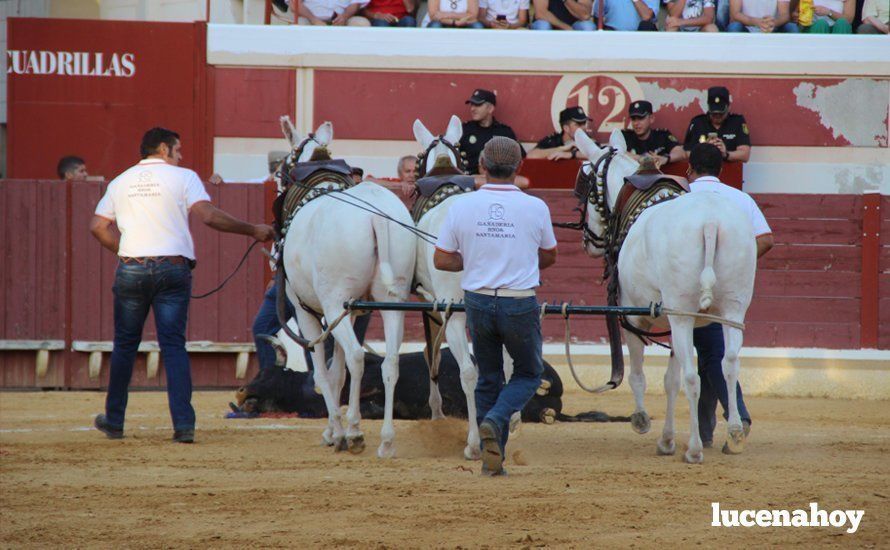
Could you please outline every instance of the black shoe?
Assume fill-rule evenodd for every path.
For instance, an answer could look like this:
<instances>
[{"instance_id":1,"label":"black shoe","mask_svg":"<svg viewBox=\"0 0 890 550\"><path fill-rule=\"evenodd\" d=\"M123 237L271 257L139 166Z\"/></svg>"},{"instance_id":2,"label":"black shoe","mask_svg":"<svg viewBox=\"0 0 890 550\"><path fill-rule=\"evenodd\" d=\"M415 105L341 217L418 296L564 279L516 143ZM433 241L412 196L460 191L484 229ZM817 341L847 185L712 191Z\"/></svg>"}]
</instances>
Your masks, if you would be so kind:
<instances>
[{"instance_id":1,"label":"black shoe","mask_svg":"<svg viewBox=\"0 0 890 550\"><path fill-rule=\"evenodd\" d=\"M503 455L500 448L500 431L496 425L490 420L484 420L479 426L483 466L482 470L484 475L493 476L500 475L503 471Z\"/></svg>"},{"instance_id":2,"label":"black shoe","mask_svg":"<svg viewBox=\"0 0 890 550\"><path fill-rule=\"evenodd\" d=\"M702 445L703 443L703 448L712 448L713 446L713 441L711 440L703 440Z\"/></svg>"},{"instance_id":3,"label":"black shoe","mask_svg":"<svg viewBox=\"0 0 890 550\"><path fill-rule=\"evenodd\" d=\"M175 430L172 440L179 443L194 443L194 429L185 429L181 430Z\"/></svg>"},{"instance_id":4,"label":"black shoe","mask_svg":"<svg viewBox=\"0 0 890 550\"><path fill-rule=\"evenodd\" d=\"M105 434L110 439L122 439L124 435L122 427L116 427L111 425L104 414L99 414L95 417L94 424L95 428Z\"/></svg>"}]
</instances>

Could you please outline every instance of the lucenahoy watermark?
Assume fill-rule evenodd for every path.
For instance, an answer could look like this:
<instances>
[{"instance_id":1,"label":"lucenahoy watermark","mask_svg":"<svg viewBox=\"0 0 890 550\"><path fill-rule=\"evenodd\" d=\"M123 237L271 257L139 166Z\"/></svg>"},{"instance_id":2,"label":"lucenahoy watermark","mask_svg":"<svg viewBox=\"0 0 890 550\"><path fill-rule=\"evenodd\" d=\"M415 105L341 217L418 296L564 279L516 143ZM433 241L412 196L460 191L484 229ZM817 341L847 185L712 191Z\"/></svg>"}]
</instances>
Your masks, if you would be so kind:
<instances>
[{"instance_id":1,"label":"lucenahoy watermark","mask_svg":"<svg viewBox=\"0 0 890 550\"><path fill-rule=\"evenodd\" d=\"M712 502L712 526L719 527L829 527L843 527L849 524L846 533L853 533L857 531L864 514L864 510L838 510L828 511L819 509L818 503L813 502L809 504L809 510L796 509L792 510L765 509L757 510L735 510L721 509L720 503Z\"/></svg>"}]
</instances>

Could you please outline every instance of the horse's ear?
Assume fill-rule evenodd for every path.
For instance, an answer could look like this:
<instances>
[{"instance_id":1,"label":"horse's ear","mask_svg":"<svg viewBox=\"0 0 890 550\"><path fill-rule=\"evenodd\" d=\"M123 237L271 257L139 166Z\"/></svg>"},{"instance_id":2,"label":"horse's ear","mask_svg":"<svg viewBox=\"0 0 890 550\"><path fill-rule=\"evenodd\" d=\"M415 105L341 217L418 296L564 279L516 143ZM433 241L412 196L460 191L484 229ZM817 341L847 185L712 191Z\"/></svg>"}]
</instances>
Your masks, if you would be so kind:
<instances>
[{"instance_id":1,"label":"horse's ear","mask_svg":"<svg viewBox=\"0 0 890 550\"><path fill-rule=\"evenodd\" d=\"M292 147L294 147L301 141L300 137L290 119L289 115L284 115L280 117L280 124L284 135Z\"/></svg>"},{"instance_id":2,"label":"horse's ear","mask_svg":"<svg viewBox=\"0 0 890 550\"><path fill-rule=\"evenodd\" d=\"M575 131L574 139L576 147L592 162L597 160L604 152L589 136L583 129L580 128Z\"/></svg>"},{"instance_id":3,"label":"horse's ear","mask_svg":"<svg viewBox=\"0 0 890 550\"><path fill-rule=\"evenodd\" d=\"M621 130L615 129L611 133L609 142L610 146L614 148L618 151L622 153L627 152L627 146L626 141L623 134Z\"/></svg>"},{"instance_id":4,"label":"horse's ear","mask_svg":"<svg viewBox=\"0 0 890 550\"><path fill-rule=\"evenodd\" d=\"M462 136L462 124L460 120L456 115L452 115L450 120L444 137L449 143L456 144L458 143Z\"/></svg>"},{"instance_id":5,"label":"horse's ear","mask_svg":"<svg viewBox=\"0 0 890 550\"><path fill-rule=\"evenodd\" d=\"M413 125L413 130L415 138L420 144L424 150L428 148L430 144L435 138L432 134L419 119L416 119Z\"/></svg>"},{"instance_id":6,"label":"horse's ear","mask_svg":"<svg viewBox=\"0 0 890 550\"><path fill-rule=\"evenodd\" d=\"M331 122L325 121L316 130L314 139L322 146L327 146L332 142L333 138L333 127Z\"/></svg>"}]
</instances>

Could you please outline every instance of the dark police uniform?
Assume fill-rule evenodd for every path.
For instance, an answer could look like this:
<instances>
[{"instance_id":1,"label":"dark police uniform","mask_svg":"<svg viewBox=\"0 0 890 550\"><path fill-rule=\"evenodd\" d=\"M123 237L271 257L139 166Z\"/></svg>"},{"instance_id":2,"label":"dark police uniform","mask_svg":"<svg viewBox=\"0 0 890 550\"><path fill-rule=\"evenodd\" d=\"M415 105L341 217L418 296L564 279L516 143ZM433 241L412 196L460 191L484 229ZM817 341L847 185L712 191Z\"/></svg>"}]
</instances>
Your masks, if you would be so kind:
<instances>
[{"instance_id":1,"label":"dark police uniform","mask_svg":"<svg viewBox=\"0 0 890 550\"><path fill-rule=\"evenodd\" d=\"M642 155L649 153L658 156L669 157L671 150L679 144L676 138L667 129L651 129L649 137L645 140L640 140L632 129L626 129L621 131L627 145L628 151L638 155Z\"/></svg>"},{"instance_id":2,"label":"dark police uniform","mask_svg":"<svg viewBox=\"0 0 890 550\"><path fill-rule=\"evenodd\" d=\"M556 132L538 141L535 148L540 149L550 149L563 146L565 144L563 137L562 132Z\"/></svg>"},{"instance_id":3,"label":"dark police uniform","mask_svg":"<svg viewBox=\"0 0 890 550\"><path fill-rule=\"evenodd\" d=\"M493 119L492 125L488 127L483 127L476 121L468 121L463 123L463 134L460 141L460 147L461 151L466 153L467 169L470 174L478 174L479 158L483 149L485 144L492 138L496 136L503 136L518 141L513 130L507 125ZM520 144L520 150L524 159L526 153Z\"/></svg>"},{"instance_id":4,"label":"dark police uniform","mask_svg":"<svg viewBox=\"0 0 890 550\"><path fill-rule=\"evenodd\" d=\"M689 151L697 144L706 142L710 133L715 133L724 142L727 151L734 151L741 145L751 145L747 124L743 115L730 113L719 129L714 128L707 114L698 115L692 119L684 140L684 150Z\"/></svg>"}]
</instances>

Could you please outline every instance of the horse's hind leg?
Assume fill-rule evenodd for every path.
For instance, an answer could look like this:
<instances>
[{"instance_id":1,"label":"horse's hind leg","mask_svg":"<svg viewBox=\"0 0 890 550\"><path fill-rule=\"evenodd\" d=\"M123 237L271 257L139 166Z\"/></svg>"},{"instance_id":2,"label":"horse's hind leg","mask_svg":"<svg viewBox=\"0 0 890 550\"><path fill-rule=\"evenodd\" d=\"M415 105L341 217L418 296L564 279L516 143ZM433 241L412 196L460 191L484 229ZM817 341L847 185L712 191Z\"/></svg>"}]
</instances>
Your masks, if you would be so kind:
<instances>
[{"instance_id":1,"label":"horse's hind leg","mask_svg":"<svg viewBox=\"0 0 890 550\"><path fill-rule=\"evenodd\" d=\"M382 375L385 391L384 421L381 431L381 443L378 449L378 458L391 458L395 455L394 441L395 433L393 421L394 391L399 375L399 352L404 332L404 313L396 311L380 311L383 318L386 352L382 367Z\"/></svg>"},{"instance_id":2,"label":"horse's hind leg","mask_svg":"<svg viewBox=\"0 0 890 550\"><path fill-rule=\"evenodd\" d=\"M690 415L690 432L689 447L683 458L690 463L703 463L703 447L699 431L698 414L698 402L700 394L700 381L695 360L692 333L695 324L691 318L678 316L669 316L672 334L672 342L675 358L681 369L684 388L689 403Z\"/></svg>"},{"instance_id":3,"label":"horse's hind leg","mask_svg":"<svg viewBox=\"0 0 890 550\"><path fill-rule=\"evenodd\" d=\"M723 329L725 348L722 367L727 389L729 410L728 427L728 437L723 451L728 454L739 454L744 450L745 436L738 408L737 387L739 372L739 352L742 345L743 337L742 331L736 328L724 325Z\"/></svg>"},{"instance_id":4,"label":"horse's hind leg","mask_svg":"<svg viewBox=\"0 0 890 550\"><path fill-rule=\"evenodd\" d=\"M630 358L631 367L629 375L629 382L634 395L635 403L635 411L631 416L631 424L634 431L640 434L645 434L651 429L651 419L645 409L644 402L644 397L646 386L646 381L643 369L644 351L644 345L640 338L630 332L625 330L625 341L628 347Z\"/></svg>"},{"instance_id":5,"label":"horse's hind leg","mask_svg":"<svg viewBox=\"0 0 890 550\"><path fill-rule=\"evenodd\" d=\"M478 429L477 414L475 399L475 389L478 378L478 373L470 355L468 342L466 334L466 313L457 313L452 316L446 330L446 338L450 349L458 364L460 371L461 385L467 401L468 421L468 431L464 455L467 460L476 460L481 457L480 440Z\"/></svg>"},{"instance_id":6,"label":"horse's hind leg","mask_svg":"<svg viewBox=\"0 0 890 550\"><path fill-rule=\"evenodd\" d=\"M668 362L668 367L665 373L664 380L664 386L666 391L667 401L665 420L663 430L661 437L657 443L657 454L662 455L673 455L676 449L675 438L675 412L676 400L681 382L681 370L675 355L672 352Z\"/></svg>"},{"instance_id":7,"label":"horse's hind leg","mask_svg":"<svg viewBox=\"0 0 890 550\"><path fill-rule=\"evenodd\" d=\"M362 452L365 446L363 434L360 429L360 421L361 417L360 408L361 384L364 367L364 350L356 337L353 329L348 319L345 319L331 330L340 351L335 356L335 360L343 356L350 373L350 384L347 414L346 445L349 451L356 454ZM326 303L325 312L326 318L335 320L338 313L337 306L342 313L343 300L338 300L335 307ZM332 367L337 384L343 381L342 364Z\"/></svg>"},{"instance_id":8,"label":"horse's hind leg","mask_svg":"<svg viewBox=\"0 0 890 550\"><path fill-rule=\"evenodd\" d=\"M328 413L328 425L323 432L322 436L325 443L339 448L344 436L340 415L339 402L339 394L335 395L333 380L329 375L326 363L325 351L323 343L318 343L311 354L314 369L313 376L315 384L321 391ZM322 327L318 320L312 315L298 307L294 310L303 336L312 341L322 333Z\"/></svg>"}]
</instances>

